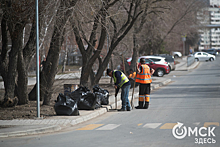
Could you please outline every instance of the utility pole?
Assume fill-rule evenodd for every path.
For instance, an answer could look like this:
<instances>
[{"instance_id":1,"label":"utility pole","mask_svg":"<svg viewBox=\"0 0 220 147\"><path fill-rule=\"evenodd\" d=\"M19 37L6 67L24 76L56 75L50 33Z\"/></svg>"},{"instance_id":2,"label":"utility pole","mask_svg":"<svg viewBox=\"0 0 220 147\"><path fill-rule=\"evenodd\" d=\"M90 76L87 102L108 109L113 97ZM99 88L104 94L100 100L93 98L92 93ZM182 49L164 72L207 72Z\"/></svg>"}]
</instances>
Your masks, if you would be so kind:
<instances>
[{"instance_id":1,"label":"utility pole","mask_svg":"<svg viewBox=\"0 0 220 147\"><path fill-rule=\"evenodd\" d=\"M183 56L185 56L185 47L186 35L184 35L183 37L182 35L183 47Z\"/></svg>"},{"instance_id":2,"label":"utility pole","mask_svg":"<svg viewBox=\"0 0 220 147\"><path fill-rule=\"evenodd\" d=\"M40 118L40 89L39 70L40 65L39 62L39 27L38 12L38 0L36 0L36 70L37 68L36 73L36 82L37 86L36 90L38 91L36 91L37 97L36 95L37 99L37 117Z\"/></svg>"}]
</instances>

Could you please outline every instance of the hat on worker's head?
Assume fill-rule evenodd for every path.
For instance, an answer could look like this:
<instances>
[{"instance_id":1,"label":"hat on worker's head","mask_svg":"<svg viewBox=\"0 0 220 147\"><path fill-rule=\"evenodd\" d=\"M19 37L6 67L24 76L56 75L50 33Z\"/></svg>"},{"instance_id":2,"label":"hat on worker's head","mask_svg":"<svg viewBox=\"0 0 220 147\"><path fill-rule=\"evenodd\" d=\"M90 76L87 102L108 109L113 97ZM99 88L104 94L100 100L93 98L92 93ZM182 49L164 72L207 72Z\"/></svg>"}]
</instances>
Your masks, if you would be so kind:
<instances>
[{"instance_id":1,"label":"hat on worker's head","mask_svg":"<svg viewBox=\"0 0 220 147\"><path fill-rule=\"evenodd\" d=\"M107 75L109 75L109 74L112 70L111 69L107 69Z\"/></svg>"},{"instance_id":2,"label":"hat on worker's head","mask_svg":"<svg viewBox=\"0 0 220 147\"><path fill-rule=\"evenodd\" d=\"M140 61L141 64L144 64L145 63L145 59L143 58L141 58Z\"/></svg>"}]
</instances>

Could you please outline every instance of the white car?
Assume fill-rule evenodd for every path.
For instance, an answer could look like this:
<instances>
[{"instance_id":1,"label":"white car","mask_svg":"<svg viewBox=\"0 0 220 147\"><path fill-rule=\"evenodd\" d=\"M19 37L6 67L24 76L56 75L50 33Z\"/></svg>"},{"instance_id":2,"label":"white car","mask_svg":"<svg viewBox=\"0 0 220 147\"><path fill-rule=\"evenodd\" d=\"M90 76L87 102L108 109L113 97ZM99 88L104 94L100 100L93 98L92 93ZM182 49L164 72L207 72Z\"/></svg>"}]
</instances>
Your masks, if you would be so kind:
<instances>
[{"instance_id":1,"label":"white car","mask_svg":"<svg viewBox=\"0 0 220 147\"><path fill-rule=\"evenodd\" d=\"M215 56L205 52L196 52L192 55L194 56L196 61L213 61L217 58Z\"/></svg>"},{"instance_id":2,"label":"white car","mask_svg":"<svg viewBox=\"0 0 220 147\"><path fill-rule=\"evenodd\" d=\"M168 62L166 61L164 57L156 56L142 56L139 58L147 58L153 60L154 62L158 64L167 65L168 67Z\"/></svg>"},{"instance_id":3,"label":"white car","mask_svg":"<svg viewBox=\"0 0 220 147\"><path fill-rule=\"evenodd\" d=\"M182 57L182 53L180 52L174 51L176 52L172 52L172 54L174 57L175 58L181 58Z\"/></svg>"}]
</instances>

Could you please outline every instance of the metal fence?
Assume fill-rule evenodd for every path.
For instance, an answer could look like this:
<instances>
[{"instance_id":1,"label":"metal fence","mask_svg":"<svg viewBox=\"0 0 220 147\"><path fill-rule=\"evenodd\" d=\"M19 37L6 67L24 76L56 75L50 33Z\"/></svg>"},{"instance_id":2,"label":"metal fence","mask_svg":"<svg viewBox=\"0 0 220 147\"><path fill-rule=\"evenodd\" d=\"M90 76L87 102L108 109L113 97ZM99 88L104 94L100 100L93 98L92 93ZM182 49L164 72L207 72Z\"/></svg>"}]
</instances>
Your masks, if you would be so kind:
<instances>
[{"instance_id":1,"label":"metal fence","mask_svg":"<svg viewBox=\"0 0 220 147\"><path fill-rule=\"evenodd\" d=\"M187 59L187 67L191 66L195 61L195 57L193 56L188 56Z\"/></svg>"}]
</instances>

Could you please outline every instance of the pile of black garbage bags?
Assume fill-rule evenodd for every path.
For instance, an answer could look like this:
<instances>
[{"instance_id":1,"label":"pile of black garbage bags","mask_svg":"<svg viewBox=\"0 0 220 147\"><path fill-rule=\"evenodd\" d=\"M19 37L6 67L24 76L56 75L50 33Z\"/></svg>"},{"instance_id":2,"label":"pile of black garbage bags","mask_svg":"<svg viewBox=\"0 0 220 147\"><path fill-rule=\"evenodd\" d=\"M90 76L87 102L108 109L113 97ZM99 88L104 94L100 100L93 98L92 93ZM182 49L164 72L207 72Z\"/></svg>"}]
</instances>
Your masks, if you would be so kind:
<instances>
[{"instance_id":1,"label":"pile of black garbage bags","mask_svg":"<svg viewBox=\"0 0 220 147\"><path fill-rule=\"evenodd\" d=\"M84 87L80 86L79 88L72 92L66 93L65 95L61 93L58 96L56 102L54 106L55 111L57 115L62 115L75 116L79 115L79 110L92 110L100 108L103 105L108 105L109 103L109 92L106 90L99 87L99 85L95 85L93 88L93 92L92 92L86 87Z\"/></svg>"}]
</instances>

